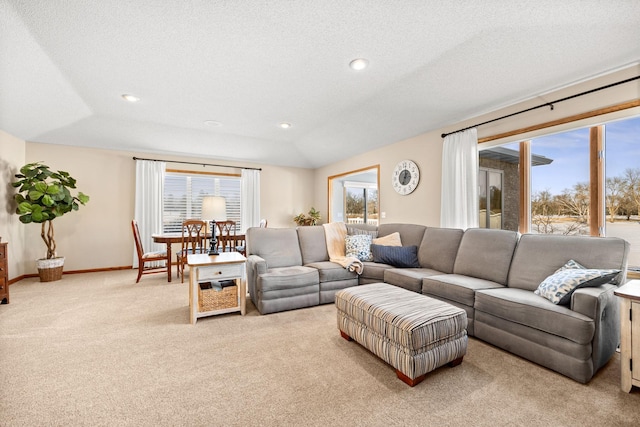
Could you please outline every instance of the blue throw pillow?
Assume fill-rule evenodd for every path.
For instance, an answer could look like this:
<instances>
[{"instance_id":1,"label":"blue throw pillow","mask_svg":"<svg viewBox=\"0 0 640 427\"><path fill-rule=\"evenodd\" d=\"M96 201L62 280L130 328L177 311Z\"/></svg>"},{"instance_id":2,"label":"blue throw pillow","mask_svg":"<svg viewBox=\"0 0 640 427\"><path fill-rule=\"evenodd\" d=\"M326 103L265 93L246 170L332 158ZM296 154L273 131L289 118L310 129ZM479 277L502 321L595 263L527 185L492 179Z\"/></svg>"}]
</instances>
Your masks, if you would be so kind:
<instances>
[{"instance_id":1,"label":"blue throw pillow","mask_svg":"<svg viewBox=\"0 0 640 427\"><path fill-rule=\"evenodd\" d=\"M371 250L373 257L373 261L375 262L387 264L397 267L406 268L419 268L420 266L418 258L418 246L388 246L372 244L371 246Z\"/></svg>"}]
</instances>

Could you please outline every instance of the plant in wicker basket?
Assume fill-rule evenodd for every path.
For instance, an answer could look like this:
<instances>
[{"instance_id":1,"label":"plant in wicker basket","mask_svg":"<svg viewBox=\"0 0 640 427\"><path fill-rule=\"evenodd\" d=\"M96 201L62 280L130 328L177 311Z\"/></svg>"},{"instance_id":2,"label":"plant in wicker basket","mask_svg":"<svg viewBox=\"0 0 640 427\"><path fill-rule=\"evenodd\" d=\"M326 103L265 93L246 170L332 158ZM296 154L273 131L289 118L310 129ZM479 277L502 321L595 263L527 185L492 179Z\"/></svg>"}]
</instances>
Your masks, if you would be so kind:
<instances>
[{"instance_id":1,"label":"plant in wicker basket","mask_svg":"<svg viewBox=\"0 0 640 427\"><path fill-rule=\"evenodd\" d=\"M80 192L76 195L72 195L70 189L75 189L76 180L66 171L51 171L48 166L40 162L26 164L20 169L20 173L15 175L16 180L12 184L13 188L18 188L18 193L13 196L18 205L16 211L22 223L41 223L41 236L47 248L47 261L42 266L56 269L52 278L49 273L39 271L43 281L58 280L62 273L62 265L65 258L61 258L62 262L56 262L56 246L54 235L53 220L69 212L78 210L80 204L85 205L89 200L89 196Z\"/></svg>"}]
</instances>

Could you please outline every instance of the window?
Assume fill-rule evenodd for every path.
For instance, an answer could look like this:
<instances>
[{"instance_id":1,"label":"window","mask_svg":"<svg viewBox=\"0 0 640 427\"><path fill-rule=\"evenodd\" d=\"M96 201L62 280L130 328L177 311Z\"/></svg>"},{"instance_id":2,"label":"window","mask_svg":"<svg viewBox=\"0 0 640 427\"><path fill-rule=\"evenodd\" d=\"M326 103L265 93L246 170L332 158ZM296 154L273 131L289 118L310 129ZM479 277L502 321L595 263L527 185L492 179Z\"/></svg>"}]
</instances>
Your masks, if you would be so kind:
<instances>
[{"instance_id":1,"label":"window","mask_svg":"<svg viewBox=\"0 0 640 427\"><path fill-rule=\"evenodd\" d=\"M201 218L201 211L202 197L208 195L221 196L226 199L227 219L236 221L236 231L240 230L241 212L241 198L240 194L241 184L240 177L234 176L207 174L199 174L184 172L175 172L167 171L165 179L164 194L163 233L181 232L182 222L186 219Z\"/></svg>"},{"instance_id":2,"label":"window","mask_svg":"<svg viewBox=\"0 0 640 427\"><path fill-rule=\"evenodd\" d=\"M536 233L572 235L577 234L589 234L590 194L590 132L589 128L584 128L533 139L531 143L531 152L550 160L547 164L531 169L531 227L530 232Z\"/></svg>"},{"instance_id":3,"label":"window","mask_svg":"<svg viewBox=\"0 0 640 427\"><path fill-rule=\"evenodd\" d=\"M503 229L503 217L502 213L503 201L503 171L484 168L480 168L478 181L480 202L479 205L480 211L479 228L488 228Z\"/></svg>"},{"instance_id":4,"label":"window","mask_svg":"<svg viewBox=\"0 0 640 427\"><path fill-rule=\"evenodd\" d=\"M373 225L378 225L379 199L379 165L377 165L328 177L328 190L329 222L362 223Z\"/></svg>"},{"instance_id":5,"label":"window","mask_svg":"<svg viewBox=\"0 0 640 427\"><path fill-rule=\"evenodd\" d=\"M481 227L498 227L494 222L483 216L483 210L494 215L497 211L489 189L500 181L496 176L492 183L490 175L501 171L503 175L501 191L502 203L502 228L532 233L604 235L623 238L632 244L628 259L629 272L640 271L640 172L640 117L633 117L600 125L547 135L527 141L484 149L480 148L479 162L480 166L479 181ZM514 209L520 211L519 220L514 224L508 219L514 217L512 213ZM511 200L519 200L515 208Z\"/></svg>"},{"instance_id":6,"label":"window","mask_svg":"<svg viewBox=\"0 0 640 427\"><path fill-rule=\"evenodd\" d=\"M378 225L378 212L377 208L378 202L378 195L377 184L369 183L361 183L346 181L344 182L345 204L344 202L345 210L344 217L346 218L346 222L350 224L361 224Z\"/></svg>"}]
</instances>

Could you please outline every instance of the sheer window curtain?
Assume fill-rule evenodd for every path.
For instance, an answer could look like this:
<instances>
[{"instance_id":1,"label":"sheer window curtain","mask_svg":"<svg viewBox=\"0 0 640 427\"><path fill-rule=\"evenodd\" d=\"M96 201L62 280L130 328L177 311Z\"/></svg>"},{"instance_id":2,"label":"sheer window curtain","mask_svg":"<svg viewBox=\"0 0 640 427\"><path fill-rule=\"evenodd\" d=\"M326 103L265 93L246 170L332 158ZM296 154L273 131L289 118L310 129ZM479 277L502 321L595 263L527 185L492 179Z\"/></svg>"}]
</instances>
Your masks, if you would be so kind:
<instances>
[{"instance_id":1,"label":"sheer window curtain","mask_svg":"<svg viewBox=\"0 0 640 427\"><path fill-rule=\"evenodd\" d=\"M259 226L260 218L260 171L258 170L243 169L241 175L241 233L245 234L247 229L251 227L255 227Z\"/></svg>"},{"instance_id":2,"label":"sheer window curtain","mask_svg":"<svg viewBox=\"0 0 640 427\"><path fill-rule=\"evenodd\" d=\"M477 130L473 128L465 131L459 132L446 136L444 140L442 163L441 227L466 229L479 226L478 179L478 153Z\"/></svg>"},{"instance_id":3,"label":"sheer window curtain","mask_svg":"<svg viewBox=\"0 0 640 427\"><path fill-rule=\"evenodd\" d=\"M163 228L163 203L166 163L158 161L136 160L136 180L135 203L134 219L138 222L143 247L146 252L155 251L161 251L165 249L164 244L158 244L153 242L152 234L161 233ZM138 267L138 261L134 244L133 265L134 269ZM154 266L160 266L163 262L156 262Z\"/></svg>"}]
</instances>

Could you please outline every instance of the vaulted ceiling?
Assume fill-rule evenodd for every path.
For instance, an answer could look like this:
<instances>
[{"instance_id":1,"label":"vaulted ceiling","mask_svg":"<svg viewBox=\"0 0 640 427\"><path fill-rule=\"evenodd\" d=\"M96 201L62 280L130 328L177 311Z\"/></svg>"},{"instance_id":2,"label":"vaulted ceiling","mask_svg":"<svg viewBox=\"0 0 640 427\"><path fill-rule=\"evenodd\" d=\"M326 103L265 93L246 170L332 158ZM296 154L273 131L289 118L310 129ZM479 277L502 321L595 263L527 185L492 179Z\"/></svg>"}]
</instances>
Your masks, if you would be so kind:
<instances>
[{"instance_id":1,"label":"vaulted ceiling","mask_svg":"<svg viewBox=\"0 0 640 427\"><path fill-rule=\"evenodd\" d=\"M313 168L454 123L640 61L640 0L488 0L480 1L440 0L132 0L0 0L0 129L28 141ZM348 67L354 58L367 58L370 66L359 72ZM123 93L141 98L136 104L124 101ZM279 123L291 123L291 127L283 130Z\"/></svg>"}]
</instances>

